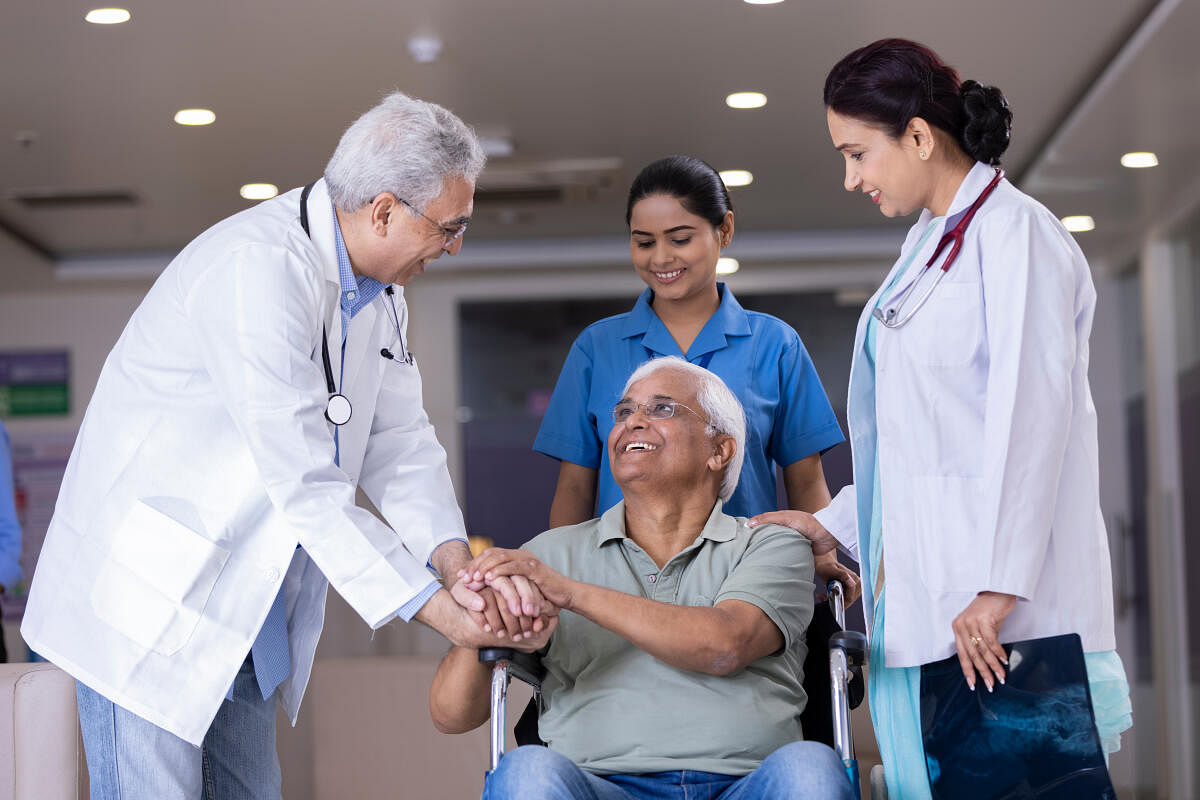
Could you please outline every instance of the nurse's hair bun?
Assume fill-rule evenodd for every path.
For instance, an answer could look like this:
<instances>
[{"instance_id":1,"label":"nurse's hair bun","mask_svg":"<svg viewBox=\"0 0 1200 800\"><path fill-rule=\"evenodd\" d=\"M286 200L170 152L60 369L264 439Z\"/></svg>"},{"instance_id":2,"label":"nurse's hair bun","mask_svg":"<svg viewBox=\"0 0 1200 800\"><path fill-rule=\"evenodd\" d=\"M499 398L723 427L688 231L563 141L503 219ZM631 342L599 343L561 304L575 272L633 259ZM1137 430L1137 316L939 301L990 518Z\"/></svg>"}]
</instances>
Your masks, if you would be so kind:
<instances>
[{"instance_id":1,"label":"nurse's hair bun","mask_svg":"<svg viewBox=\"0 0 1200 800\"><path fill-rule=\"evenodd\" d=\"M994 166L999 165L1001 157L1010 144L1012 114L1007 101L1001 91L995 87L983 85L972 80L962 81L960 92L966 119L960 141L967 154L975 160Z\"/></svg>"}]
</instances>

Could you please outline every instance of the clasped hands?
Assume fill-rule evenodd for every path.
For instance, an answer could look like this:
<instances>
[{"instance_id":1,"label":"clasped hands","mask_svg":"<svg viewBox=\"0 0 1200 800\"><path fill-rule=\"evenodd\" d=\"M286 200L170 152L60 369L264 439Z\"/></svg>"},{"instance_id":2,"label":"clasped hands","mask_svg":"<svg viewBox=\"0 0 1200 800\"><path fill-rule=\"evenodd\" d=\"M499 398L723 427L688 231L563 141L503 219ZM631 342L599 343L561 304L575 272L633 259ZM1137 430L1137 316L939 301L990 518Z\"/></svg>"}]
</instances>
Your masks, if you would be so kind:
<instances>
[{"instance_id":1,"label":"clasped hands","mask_svg":"<svg viewBox=\"0 0 1200 800\"><path fill-rule=\"evenodd\" d=\"M559 609L564 607L561 583L567 579L547 567L527 551L489 548L457 572L456 581L451 588L451 595L468 613L477 626L486 633L493 634L498 642L508 640L517 649L528 651L540 649L548 640L557 625Z\"/></svg>"}]
</instances>

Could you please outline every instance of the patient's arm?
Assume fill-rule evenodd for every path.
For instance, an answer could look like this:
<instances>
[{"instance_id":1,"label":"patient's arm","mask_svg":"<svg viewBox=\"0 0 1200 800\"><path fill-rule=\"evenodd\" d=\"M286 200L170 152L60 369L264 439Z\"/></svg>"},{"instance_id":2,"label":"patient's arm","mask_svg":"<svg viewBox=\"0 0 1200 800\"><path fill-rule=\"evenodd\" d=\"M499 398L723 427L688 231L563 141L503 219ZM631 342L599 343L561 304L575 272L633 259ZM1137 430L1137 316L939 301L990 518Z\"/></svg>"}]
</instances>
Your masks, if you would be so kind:
<instances>
[{"instance_id":1,"label":"patient's arm","mask_svg":"<svg viewBox=\"0 0 1200 800\"><path fill-rule=\"evenodd\" d=\"M485 579L522 574L538 585L547 599L562 609L570 610L621 636L648 653L675 667L716 675L727 675L739 670L756 660L781 650L785 639L774 622L755 604L730 598L711 607L681 606L660 602L568 578L547 566L532 554L523 550L505 550L492 548L467 566Z\"/></svg>"},{"instance_id":2,"label":"patient's arm","mask_svg":"<svg viewBox=\"0 0 1200 800\"><path fill-rule=\"evenodd\" d=\"M490 711L490 685L492 665L478 662L478 649L452 646L436 672L430 692L430 713L435 726L441 733L462 733L472 730L487 721ZM527 652L538 650L545 646L557 625L557 616L549 619L544 629L531 637L507 646Z\"/></svg>"},{"instance_id":3,"label":"patient's arm","mask_svg":"<svg viewBox=\"0 0 1200 800\"><path fill-rule=\"evenodd\" d=\"M754 604L739 600L726 600L711 607L697 607L668 604L586 583L578 583L571 610L616 633L662 661L676 667L716 675L728 675L740 670L758 659L779 651L784 645L783 635L766 614Z\"/></svg>"}]
</instances>

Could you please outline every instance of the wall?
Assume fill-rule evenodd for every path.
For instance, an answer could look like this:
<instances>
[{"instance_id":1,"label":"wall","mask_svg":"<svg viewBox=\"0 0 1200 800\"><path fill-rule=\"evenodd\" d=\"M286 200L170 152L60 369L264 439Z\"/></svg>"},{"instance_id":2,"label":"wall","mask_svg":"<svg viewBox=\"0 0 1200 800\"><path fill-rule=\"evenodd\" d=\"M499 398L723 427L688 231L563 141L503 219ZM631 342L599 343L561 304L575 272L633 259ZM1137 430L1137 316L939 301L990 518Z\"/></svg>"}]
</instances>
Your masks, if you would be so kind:
<instances>
[{"instance_id":1,"label":"wall","mask_svg":"<svg viewBox=\"0 0 1200 800\"><path fill-rule=\"evenodd\" d=\"M424 382L426 407L448 452L450 467L462 498L462 427L456 415L461 404L458 305L466 300L572 297L634 298L642 285L628 270L600 267L555 271L553 279L545 272L429 272L408 291L411 317L410 346L420 360ZM146 290L149 282L51 284L43 280L44 285L15 291L8 285L0 296L0 348L55 347L71 351L72 414L66 418L19 419L6 422L14 435L76 428L107 353ZM1118 374L1121 344L1131 335L1118 323L1112 287L1102 279L1092 354L1093 387L1101 424L1102 486L1106 513L1128 511L1125 439L1120 410L1125 376ZM418 625L393 624L373 634L337 595L330 594L326 628L317 655L321 660L343 656L441 655L446 645L442 637ZM784 265L744 271L728 279L738 294L833 290L853 286L870 286L883 276L887 263L856 263L815 267ZM280 749L290 797L308 798L313 757L311 708L305 708L299 729L280 728ZM1113 760L1117 777L1134 771L1125 762L1145 758L1144 739ZM1118 627L1123 650L1131 636L1127 623ZM1151 704L1146 702L1143 724L1150 722ZM1143 706L1135 687L1135 712Z\"/></svg>"}]
</instances>

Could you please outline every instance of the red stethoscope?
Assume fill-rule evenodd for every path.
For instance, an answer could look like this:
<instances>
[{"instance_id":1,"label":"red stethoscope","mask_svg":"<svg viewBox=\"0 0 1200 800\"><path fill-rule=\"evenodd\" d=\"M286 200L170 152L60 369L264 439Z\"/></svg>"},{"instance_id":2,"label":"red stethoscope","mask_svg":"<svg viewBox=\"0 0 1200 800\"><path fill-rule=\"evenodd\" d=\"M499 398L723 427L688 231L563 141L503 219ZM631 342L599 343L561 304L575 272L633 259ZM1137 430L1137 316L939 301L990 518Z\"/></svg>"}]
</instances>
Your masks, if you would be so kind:
<instances>
[{"instance_id":1,"label":"red stethoscope","mask_svg":"<svg viewBox=\"0 0 1200 800\"><path fill-rule=\"evenodd\" d=\"M1004 177L1004 171L996 168L996 174L987 186L963 215L953 229L943 235L929 260L919 273L885 310L877 307L873 310L874 317L887 328L894 329L905 325L912 317L927 301L958 256L962 248L966 230L976 213ZM901 317L899 313L914 290L945 248L952 243L951 248L935 277L914 307Z\"/></svg>"}]
</instances>

